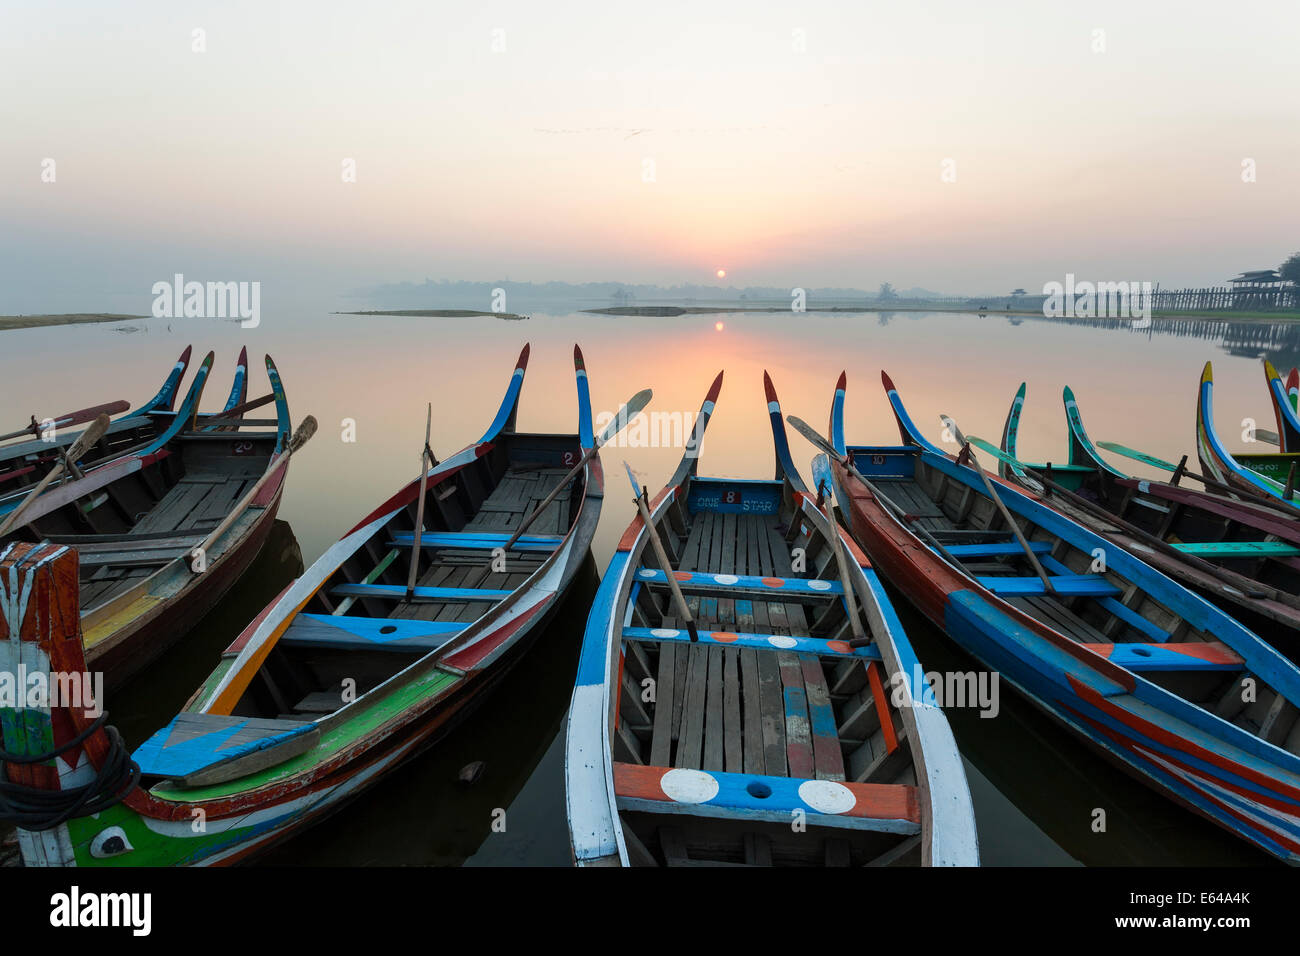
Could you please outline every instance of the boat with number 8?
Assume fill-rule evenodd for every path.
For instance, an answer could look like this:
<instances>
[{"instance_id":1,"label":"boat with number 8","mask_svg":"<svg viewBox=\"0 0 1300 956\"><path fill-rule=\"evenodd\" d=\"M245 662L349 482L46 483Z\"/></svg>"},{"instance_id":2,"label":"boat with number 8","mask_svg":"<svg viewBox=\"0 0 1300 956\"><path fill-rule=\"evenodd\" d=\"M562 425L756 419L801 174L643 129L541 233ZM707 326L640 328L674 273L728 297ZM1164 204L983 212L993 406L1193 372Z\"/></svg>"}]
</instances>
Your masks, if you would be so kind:
<instances>
[{"instance_id":1,"label":"boat with number 8","mask_svg":"<svg viewBox=\"0 0 1300 956\"><path fill-rule=\"evenodd\" d=\"M978 865L977 837L964 769L945 716L939 708L875 571L854 542L827 518L827 501L807 490L791 459L780 408L770 377L764 376L777 463L775 480L735 480L697 475L698 453L722 385L720 372L705 399L684 456L667 486L651 499L632 482L640 513L625 531L603 579L587 625L566 732L566 791L571 846L578 865Z\"/></svg>"},{"instance_id":2,"label":"boat with number 8","mask_svg":"<svg viewBox=\"0 0 1300 956\"><path fill-rule=\"evenodd\" d=\"M529 348L523 348L496 416L482 438L441 463L432 462L427 440L421 473L354 526L247 626L178 716L135 751L131 768L115 732L76 708L30 706L2 725L10 787L1 792L28 865L204 865L236 863L316 822L441 736L515 664L563 599L587 554L600 511L603 481L582 354L574 347L578 402L577 429L571 434L527 434L514 429ZM51 544L11 548L0 571L7 634L1 632L0 671L21 659L59 672L85 670L76 634L74 553ZM84 798L97 808L93 817L77 810ZM58 612L51 618L35 611L51 601ZM527 523L529 534L506 546Z\"/></svg>"},{"instance_id":3,"label":"boat with number 8","mask_svg":"<svg viewBox=\"0 0 1300 956\"><path fill-rule=\"evenodd\" d=\"M956 458L932 443L917 428L887 374L881 376L902 437L901 445L847 445L843 424L846 379L842 374L831 406L830 441L839 457L833 466L837 493L855 536L875 565L937 626L1031 701L1114 762L1163 794L1283 860L1300 863L1300 670L1240 623L1106 539L997 478L983 473L967 445Z\"/></svg>"}]
</instances>

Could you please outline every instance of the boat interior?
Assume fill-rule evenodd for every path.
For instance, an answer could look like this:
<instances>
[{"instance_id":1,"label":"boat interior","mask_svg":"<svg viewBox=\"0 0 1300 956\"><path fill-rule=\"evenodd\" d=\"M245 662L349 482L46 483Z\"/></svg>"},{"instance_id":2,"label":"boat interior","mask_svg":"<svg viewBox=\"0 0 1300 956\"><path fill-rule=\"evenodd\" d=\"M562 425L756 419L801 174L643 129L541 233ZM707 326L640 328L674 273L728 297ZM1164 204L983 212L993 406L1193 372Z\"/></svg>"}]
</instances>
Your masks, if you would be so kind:
<instances>
[{"instance_id":1,"label":"boat interior","mask_svg":"<svg viewBox=\"0 0 1300 956\"><path fill-rule=\"evenodd\" d=\"M888 498L893 510L929 547L950 559L1004 601L1061 634L1100 653L1142 677L1267 741L1300 756L1300 709L1249 670L1238 653L1169 608L1148 591L1109 568L1100 569L1091 550L1084 550L1011 509L1026 540L1051 580L1056 593L1049 593L994 502L988 497L974 472L945 460L951 470L938 468L916 446L849 448L855 466ZM1255 700L1242 691L1246 677L1255 678ZM1002 497L1010 508L1015 496L1009 490Z\"/></svg>"},{"instance_id":2,"label":"boat interior","mask_svg":"<svg viewBox=\"0 0 1300 956\"><path fill-rule=\"evenodd\" d=\"M339 710L347 699L362 695L458 636L542 567L564 540L577 518L585 491L585 477L580 471L503 558L494 553L560 483L581 456L577 435L513 434L499 435L489 453L427 486L414 598L406 600L406 589L414 551L418 504L418 479L393 498L399 510L337 567L286 630L233 710L234 715L303 721L317 720Z\"/></svg>"},{"instance_id":3,"label":"boat interior","mask_svg":"<svg viewBox=\"0 0 1300 956\"><path fill-rule=\"evenodd\" d=\"M920 861L919 812L915 810L916 776L904 721L888 699L889 682L874 643L855 653L834 552L828 540L810 525L796 519L780 482L744 482L691 478L684 498L671 504L656 526L702 640L691 642L652 549L644 544L622 614L623 657L612 746L620 813L631 863L645 865L855 865ZM792 779L883 785L877 792L909 798L912 809L894 832L869 814L831 827L809 820L805 832L791 825L791 808L781 806L782 784ZM711 814L708 806L683 809L642 799L621 781L634 779L643 767L701 769L753 798L755 817L745 819ZM866 636L873 632L864 610L858 609ZM653 685L653 701L643 692Z\"/></svg>"},{"instance_id":4,"label":"boat interior","mask_svg":"<svg viewBox=\"0 0 1300 956\"><path fill-rule=\"evenodd\" d=\"M190 551L215 529L250 487L263 475L280 439L277 430L231 432L205 428L180 432L152 462L39 515L10 533L19 540L46 541L76 548L80 556L81 606L85 610L101 606ZM243 419L240 426L277 425L277 419ZM46 496L58 495L69 484L48 489Z\"/></svg>"}]
</instances>

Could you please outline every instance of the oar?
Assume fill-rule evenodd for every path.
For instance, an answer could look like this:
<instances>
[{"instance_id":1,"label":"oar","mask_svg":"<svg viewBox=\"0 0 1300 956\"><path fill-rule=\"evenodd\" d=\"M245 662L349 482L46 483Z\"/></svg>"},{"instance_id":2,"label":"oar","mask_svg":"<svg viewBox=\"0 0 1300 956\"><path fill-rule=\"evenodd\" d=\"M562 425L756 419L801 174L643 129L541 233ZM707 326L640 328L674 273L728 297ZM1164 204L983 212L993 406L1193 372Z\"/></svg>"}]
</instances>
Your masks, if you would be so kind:
<instances>
[{"instance_id":1,"label":"oar","mask_svg":"<svg viewBox=\"0 0 1300 956\"><path fill-rule=\"evenodd\" d=\"M0 536L17 525L18 519L23 513L44 491L49 485L82 456L102 437L109 425L109 416L101 412L73 443L61 460L54 465L51 469L0 525Z\"/></svg>"},{"instance_id":2,"label":"oar","mask_svg":"<svg viewBox=\"0 0 1300 956\"><path fill-rule=\"evenodd\" d=\"M1037 574L1042 580L1048 594L1056 594L1055 589L1050 579L1023 534L1019 525L997 492L988 476L980 464L971 444L967 441L956 424L949 416L941 414L940 418L960 444L966 448L971 466L979 475L989 496L995 504L1031 563Z\"/></svg>"},{"instance_id":3,"label":"oar","mask_svg":"<svg viewBox=\"0 0 1300 956\"><path fill-rule=\"evenodd\" d=\"M283 452L250 489L220 524L197 546L189 552L191 570L198 574L207 569L206 553L247 509L268 482L285 467L291 456L297 451L313 436L317 429L317 420L309 414L300 423Z\"/></svg>"},{"instance_id":4,"label":"oar","mask_svg":"<svg viewBox=\"0 0 1300 956\"><path fill-rule=\"evenodd\" d=\"M1259 489L1230 485L1205 476L1182 466L1176 466L1166 461L1113 442L1097 441L1098 446L1161 470L1188 477L1199 482L1208 489L1240 498L1246 503L1269 508L1291 517L1295 517L1296 503L1289 504Z\"/></svg>"},{"instance_id":5,"label":"oar","mask_svg":"<svg viewBox=\"0 0 1300 956\"><path fill-rule=\"evenodd\" d=\"M849 458L836 450L833 445L797 416L789 415L786 420L812 444L846 469L857 480L867 487L878 501L912 532L922 537L955 571L968 578L972 576L933 534L919 525L911 522L906 510L891 500L872 482L856 469Z\"/></svg>"},{"instance_id":6,"label":"oar","mask_svg":"<svg viewBox=\"0 0 1300 956\"><path fill-rule=\"evenodd\" d=\"M93 420L101 414L111 415L128 410L131 404L123 400L117 401L64 414L50 420L54 428L58 429ZM0 436L0 443L29 434L41 438L42 424L32 415L30 424L22 429Z\"/></svg>"},{"instance_id":7,"label":"oar","mask_svg":"<svg viewBox=\"0 0 1300 956\"><path fill-rule=\"evenodd\" d=\"M692 642L698 641L698 634L695 622L675 577L674 570L654 524L647 502L647 491L639 485L629 465L624 460L624 465L636 496L635 501L651 542L661 569L669 585L680 618L684 621Z\"/></svg>"},{"instance_id":8,"label":"oar","mask_svg":"<svg viewBox=\"0 0 1300 956\"><path fill-rule=\"evenodd\" d=\"M577 475L598 452L607 443L637 415L642 411L652 398L652 390L645 389L637 393L624 404L614 418L590 448L563 478L556 487L523 521L504 546L504 550L509 550L517 540L535 520L557 497L572 478Z\"/></svg>"},{"instance_id":9,"label":"oar","mask_svg":"<svg viewBox=\"0 0 1300 956\"><path fill-rule=\"evenodd\" d=\"M426 434L421 453L421 466L416 520L414 530L413 547L405 597L408 602L412 600L419 571L419 558L421 551L421 545L428 471L429 467L431 427L431 402L427 407Z\"/></svg>"},{"instance_id":10,"label":"oar","mask_svg":"<svg viewBox=\"0 0 1300 956\"><path fill-rule=\"evenodd\" d=\"M848 568L843 542L840 537L838 524L833 516L833 512L829 506L825 511L817 509L828 524L827 532L831 540L833 552L839 573L847 612L849 616L853 637L849 642L851 647L866 646L872 642L872 638L866 636L859 616L856 598ZM818 489L824 500L829 504L826 485L822 484Z\"/></svg>"},{"instance_id":11,"label":"oar","mask_svg":"<svg viewBox=\"0 0 1300 956\"><path fill-rule=\"evenodd\" d=\"M1262 442L1276 446L1280 446L1280 437L1277 433L1270 430L1256 428L1254 432L1255 438Z\"/></svg>"}]
</instances>

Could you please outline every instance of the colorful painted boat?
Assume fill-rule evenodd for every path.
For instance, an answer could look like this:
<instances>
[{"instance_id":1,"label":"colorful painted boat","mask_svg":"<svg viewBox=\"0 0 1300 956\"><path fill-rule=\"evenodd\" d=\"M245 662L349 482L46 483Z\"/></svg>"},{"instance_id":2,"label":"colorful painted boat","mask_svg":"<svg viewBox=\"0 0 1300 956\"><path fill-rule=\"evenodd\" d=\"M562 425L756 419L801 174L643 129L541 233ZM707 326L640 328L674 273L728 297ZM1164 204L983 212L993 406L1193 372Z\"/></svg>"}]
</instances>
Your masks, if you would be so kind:
<instances>
[{"instance_id":1,"label":"colorful painted boat","mask_svg":"<svg viewBox=\"0 0 1300 956\"><path fill-rule=\"evenodd\" d=\"M1300 452L1252 453L1231 454L1216 431L1213 418L1213 383L1212 364L1207 361L1202 374L1198 398L1196 423L1197 451L1204 472L1210 477L1249 494L1263 494L1290 503L1300 502L1295 490L1300 486L1300 474L1296 471L1300 460ZM1280 406L1274 391L1274 408L1280 415L1286 403L1284 395Z\"/></svg>"},{"instance_id":2,"label":"colorful painted boat","mask_svg":"<svg viewBox=\"0 0 1300 956\"><path fill-rule=\"evenodd\" d=\"M775 481L740 480L697 476L697 455L724 378L720 373L707 394L688 448L668 485L646 507L693 619L697 641L670 597L670 585L641 516L626 529L602 581L587 625L567 727L567 806L572 849L578 865L843 865L903 863L978 865L977 838L964 770L949 728L875 572L858 547L835 526L846 554L842 579L824 503L808 492L792 462L778 401L770 379L764 375L777 460ZM848 580L865 641L850 643L855 629L843 596Z\"/></svg>"},{"instance_id":3,"label":"colorful painted boat","mask_svg":"<svg viewBox=\"0 0 1300 956\"><path fill-rule=\"evenodd\" d=\"M1282 859L1300 862L1300 669L1227 614L1120 548L998 478L990 479L1052 582L1052 590L1034 573L975 469L960 463L920 434L888 376L881 375L903 439L901 445L847 446L843 428L844 376L836 390L829 437L866 480L835 464L836 493L858 540L878 571L894 583L923 614L1050 716L1160 792Z\"/></svg>"},{"instance_id":4,"label":"colorful painted boat","mask_svg":"<svg viewBox=\"0 0 1300 956\"><path fill-rule=\"evenodd\" d=\"M600 511L603 483L599 457L593 457L508 554L494 554L531 509L594 444L587 376L575 347L579 426L574 434L516 433L515 419L529 351L525 346L496 417L481 439L414 479L359 522L264 610L233 643L181 713L134 753L142 783L115 803L122 776L109 773L126 759L113 735L76 710L31 706L3 724L5 750L18 755L57 755L52 763L10 766L26 785L59 791L94 780L108 805L94 816L78 816L39 832L18 831L28 865L233 864L321 819L439 737L513 665L561 601L587 554ZM9 641L0 641L0 673L24 660L65 672L84 668L76 632L72 552L50 544L9 552L0 571ZM51 629L36 608L49 598L61 607ZM419 580L409 601L405 586L414 559ZM412 547L424 488L420 550Z\"/></svg>"},{"instance_id":5,"label":"colorful painted boat","mask_svg":"<svg viewBox=\"0 0 1300 956\"><path fill-rule=\"evenodd\" d=\"M1284 383L1279 372L1268 359L1263 359L1264 371L1276 422L1280 448L1282 452L1294 454L1300 452L1300 418L1297 417L1296 402L1300 394L1300 371L1293 369Z\"/></svg>"},{"instance_id":6,"label":"colorful painted boat","mask_svg":"<svg viewBox=\"0 0 1300 956\"><path fill-rule=\"evenodd\" d=\"M0 443L0 495L8 495L37 482L59 461L59 457L83 432L75 426L91 421L101 410L109 414L127 404L117 401L44 420L31 415L31 423L25 431L32 437L22 436L23 440ZM159 391L140 407L114 418L103 436L78 463L83 469L113 459L153 439L166 427L191 357L192 347L187 347L173 365ZM241 354L232 395L247 381L245 349Z\"/></svg>"},{"instance_id":7,"label":"colorful painted boat","mask_svg":"<svg viewBox=\"0 0 1300 956\"><path fill-rule=\"evenodd\" d=\"M1065 464L1026 464L1020 460L1016 440L1027 387L1022 383L1009 409L1000 449L972 436L971 441L999 458L999 475L1207 597L1274 642L1289 657L1300 660L1300 521L1256 500L1240 500L1163 482L1127 476L1103 459L1085 429L1077 401L1069 386L1064 391L1070 453ZM1055 493L1034 475L1047 479L1078 497ZM1276 635L1277 628L1285 628L1288 634Z\"/></svg>"},{"instance_id":8,"label":"colorful painted boat","mask_svg":"<svg viewBox=\"0 0 1300 956\"><path fill-rule=\"evenodd\" d=\"M216 541L208 542L198 564L190 554L235 513L247 491L274 467L289 437L290 421L284 390L272 359L265 357L277 417L269 419L199 416L198 407L214 360L210 352L201 364L183 401L173 414L156 405L147 414L158 430L138 446L50 485L23 510L18 525L0 538L0 547L14 541L47 542L79 551L82 624L87 662L114 688L139 672L175 642L226 593L256 558L277 514L287 468L280 468ZM226 407L236 409L247 389L246 358L243 354ZM0 520L18 508L29 492L21 488L0 499Z\"/></svg>"}]
</instances>

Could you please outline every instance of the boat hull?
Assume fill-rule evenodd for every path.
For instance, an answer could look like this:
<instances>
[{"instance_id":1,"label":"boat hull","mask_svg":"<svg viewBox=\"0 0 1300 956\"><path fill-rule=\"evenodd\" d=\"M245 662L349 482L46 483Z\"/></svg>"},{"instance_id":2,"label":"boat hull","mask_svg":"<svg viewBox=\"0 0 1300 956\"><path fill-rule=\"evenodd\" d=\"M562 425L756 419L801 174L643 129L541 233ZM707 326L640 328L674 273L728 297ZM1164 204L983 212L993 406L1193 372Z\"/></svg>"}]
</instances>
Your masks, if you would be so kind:
<instances>
[{"instance_id":1,"label":"boat hull","mask_svg":"<svg viewBox=\"0 0 1300 956\"><path fill-rule=\"evenodd\" d=\"M837 490L857 540L873 563L923 615L1048 715L1069 728L1158 791L1286 862L1300 863L1300 776L1290 774L1226 741L1179 721L1172 722L1144 696L1130 673L1077 646L1027 616L977 590L896 524L875 499L840 465L833 466Z\"/></svg>"}]
</instances>

